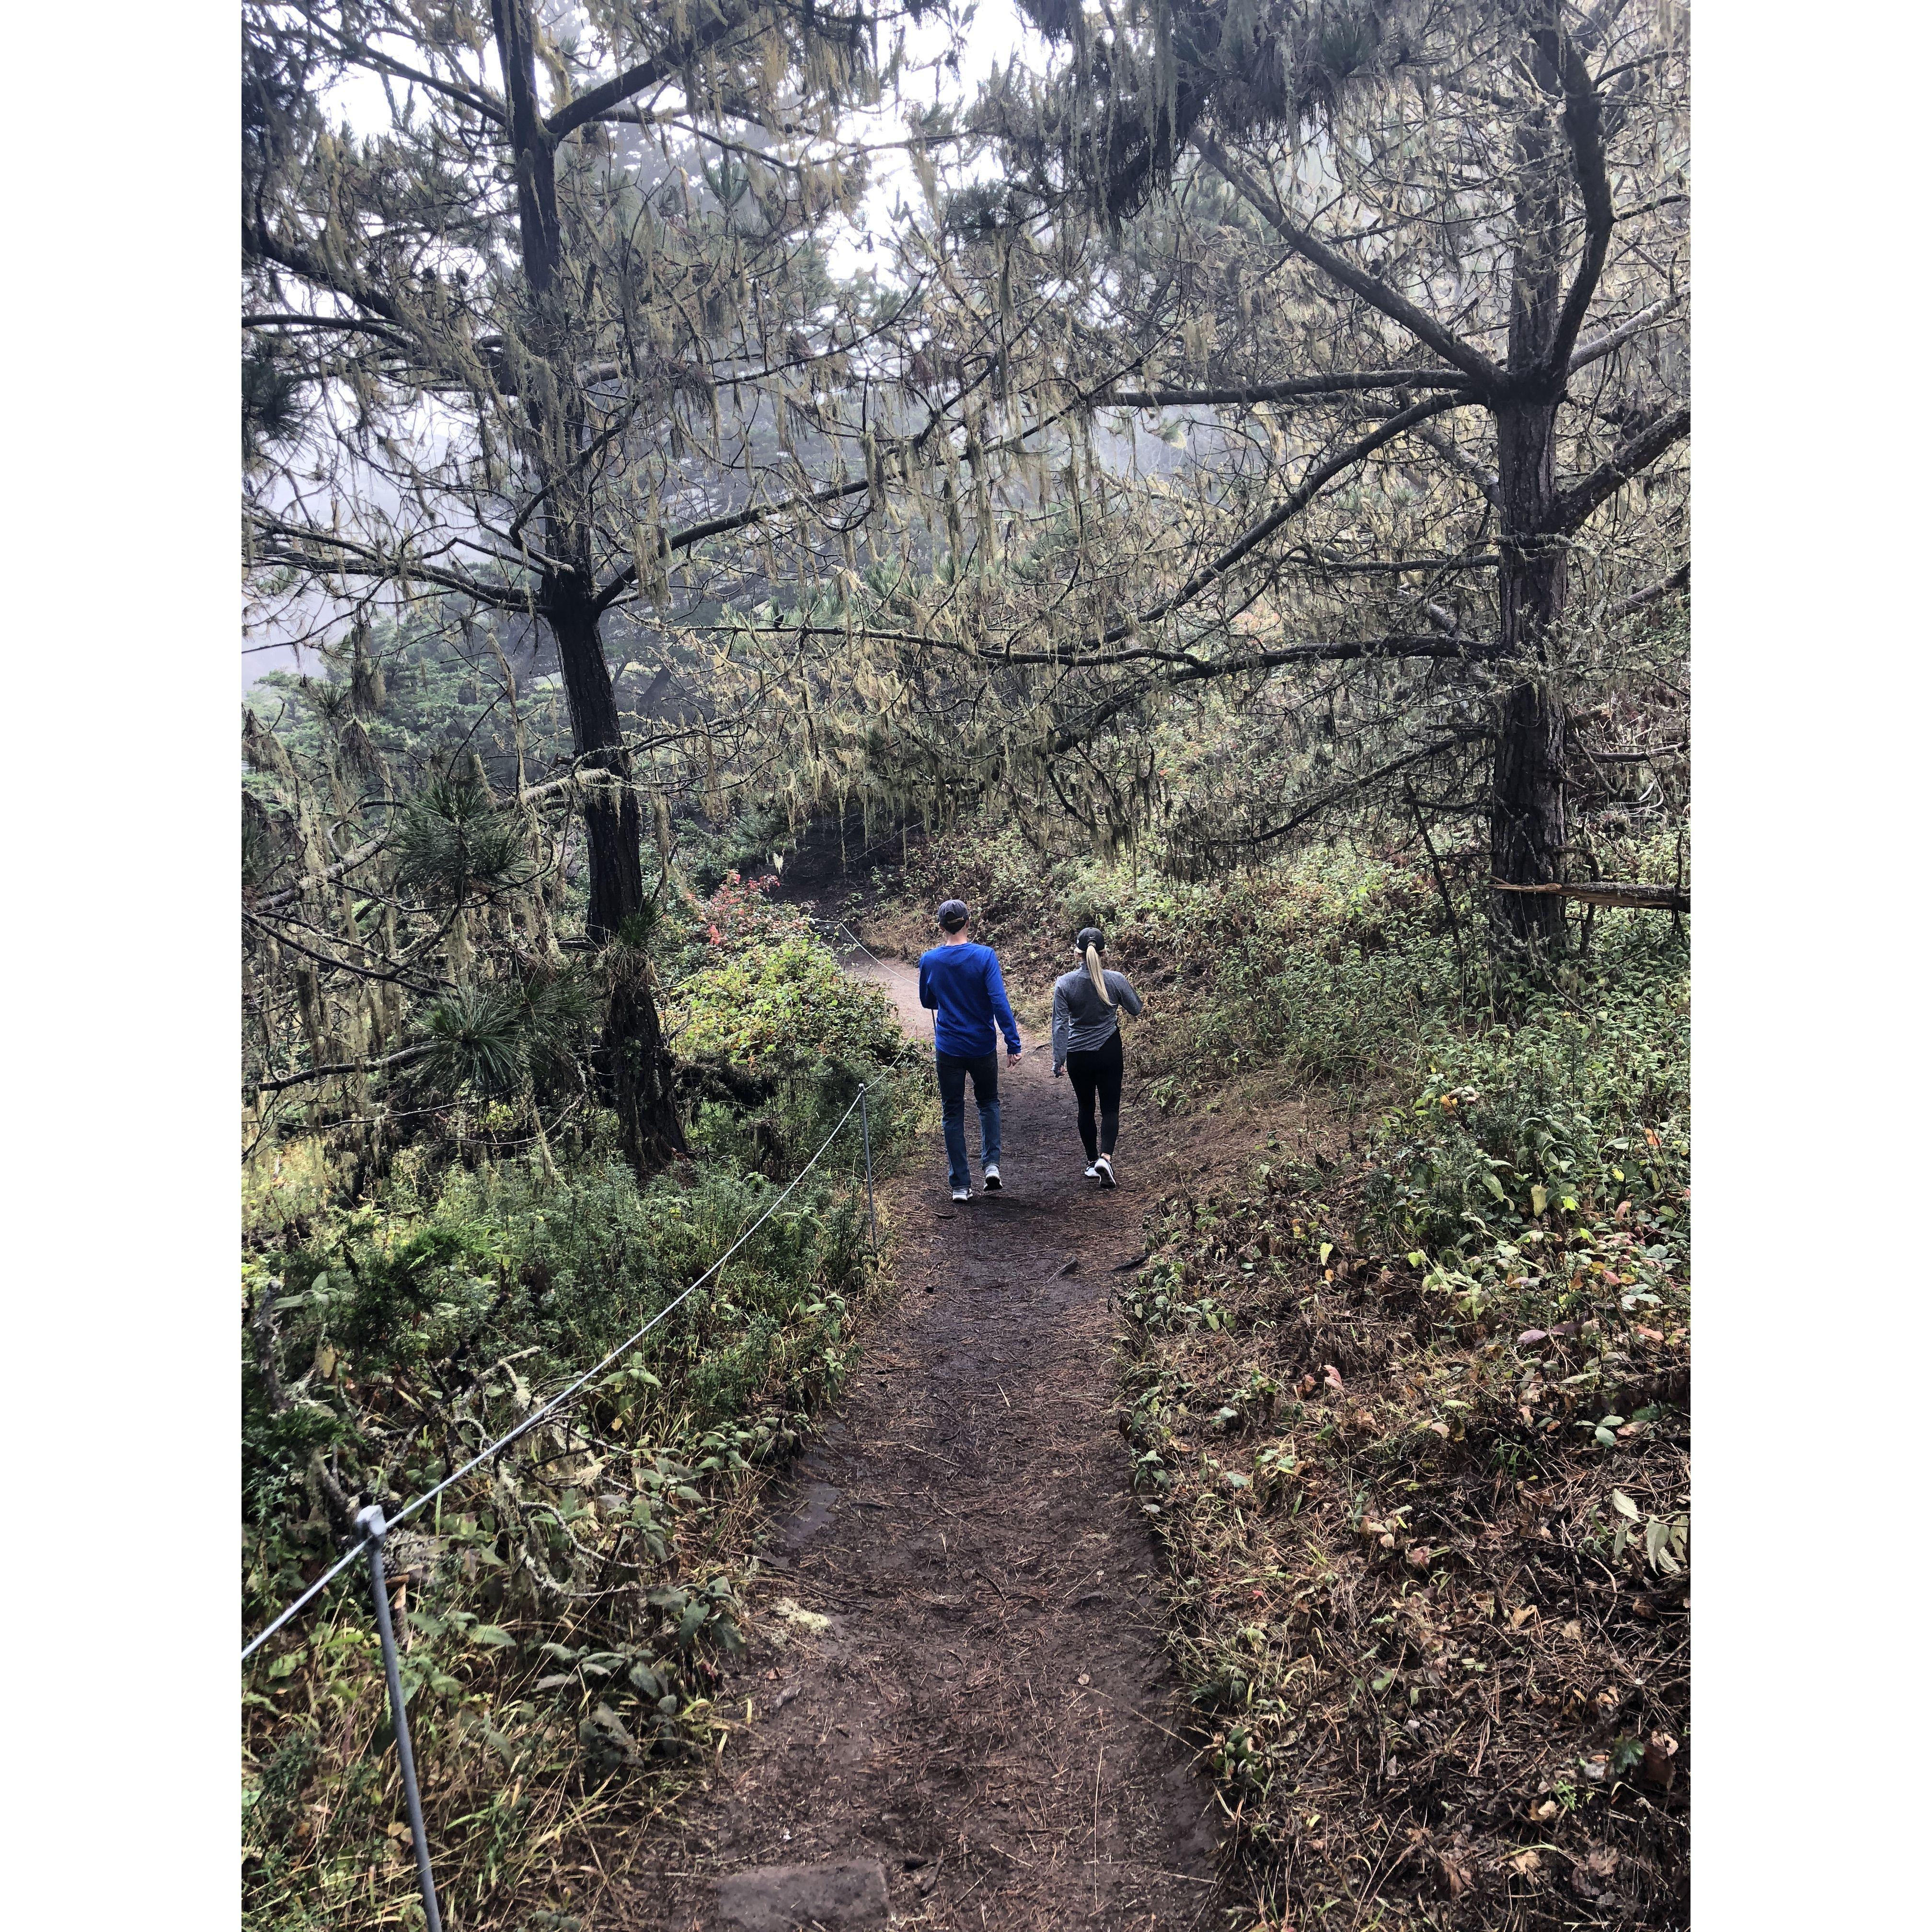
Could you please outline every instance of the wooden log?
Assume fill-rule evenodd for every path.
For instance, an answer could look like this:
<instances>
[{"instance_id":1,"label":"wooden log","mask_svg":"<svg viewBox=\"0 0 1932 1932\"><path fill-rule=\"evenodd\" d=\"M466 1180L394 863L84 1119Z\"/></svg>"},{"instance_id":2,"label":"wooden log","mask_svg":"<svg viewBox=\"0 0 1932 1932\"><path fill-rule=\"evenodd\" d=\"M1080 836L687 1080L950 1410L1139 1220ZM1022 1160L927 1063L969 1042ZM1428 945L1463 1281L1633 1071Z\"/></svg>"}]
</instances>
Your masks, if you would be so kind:
<instances>
[{"instance_id":1,"label":"wooden log","mask_svg":"<svg viewBox=\"0 0 1932 1932\"><path fill-rule=\"evenodd\" d=\"M1672 885L1594 880L1528 885L1510 884L1492 878L1489 883L1492 890L1518 893L1557 896L1589 904L1688 914L1690 909L1689 888Z\"/></svg>"}]
</instances>

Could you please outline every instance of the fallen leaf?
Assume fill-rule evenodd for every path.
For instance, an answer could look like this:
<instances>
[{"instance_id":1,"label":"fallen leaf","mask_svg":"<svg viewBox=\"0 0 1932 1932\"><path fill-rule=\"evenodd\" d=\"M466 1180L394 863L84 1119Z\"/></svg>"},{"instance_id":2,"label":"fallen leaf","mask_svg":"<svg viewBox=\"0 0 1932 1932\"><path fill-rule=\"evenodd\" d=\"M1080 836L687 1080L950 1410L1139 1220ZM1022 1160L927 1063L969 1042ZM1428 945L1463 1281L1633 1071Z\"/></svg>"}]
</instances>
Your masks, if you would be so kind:
<instances>
[{"instance_id":1,"label":"fallen leaf","mask_svg":"<svg viewBox=\"0 0 1932 1932\"><path fill-rule=\"evenodd\" d=\"M1082 1672L1078 1675L1077 1683L1082 1687L1088 1686L1090 1682L1090 1673Z\"/></svg>"},{"instance_id":2,"label":"fallen leaf","mask_svg":"<svg viewBox=\"0 0 1932 1932\"><path fill-rule=\"evenodd\" d=\"M1565 1639L1574 1641L1581 1640L1582 1634L1580 1622L1574 1620L1567 1622L1562 1626L1562 1634Z\"/></svg>"},{"instance_id":3,"label":"fallen leaf","mask_svg":"<svg viewBox=\"0 0 1932 1932\"><path fill-rule=\"evenodd\" d=\"M1518 1337L1518 1346L1529 1346L1547 1339L1548 1330L1533 1328L1522 1332Z\"/></svg>"},{"instance_id":4,"label":"fallen leaf","mask_svg":"<svg viewBox=\"0 0 1932 1932\"><path fill-rule=\"evenodd\" d=\"M1323 1369L1323 1378L1329 1387L1336 1392L1342 1392L1345 1385L1338 1371L1333 1364L1324 1364Z\"/></svg>"},{"instance_id":5,"label":"fallen leaf","mask_svg":"<svg viewBox=\"0 0 1932 1932\"><path fill-rule=\"evenodd\" d=\"M1536 1606L1525 1605L1510 1612L1510 1619L1511 1628L1520 1629L1538 1614Z\"/></svg>"},{"instance_id":6,"label":"fallen leaf","mask_svg":"<svg viewBox=\"0 0 1932 1932\"><path fill-rule=\"evenodd\" d=\"M1450 1432L1448 1424L1438 1420L1431 1421L1427 1426L1428 1429L1445 1439L1450 1436Z\"/></svg>"},{"instance_id":7,"label":"fallen leaf","mask_svg":"<svg viewBox=\"0 0 1932 1932\"><path fill-rule=\"evenodd\" d=\"M1668 1790L1674 1781L1676 1768L1674 1760L1678 1748L1677 1741L1668 1733L1653 1732L1646 1743L1640 1768L1641 1774L1646 1781L1664 1790Z\"/></svg>"}]
</instances>

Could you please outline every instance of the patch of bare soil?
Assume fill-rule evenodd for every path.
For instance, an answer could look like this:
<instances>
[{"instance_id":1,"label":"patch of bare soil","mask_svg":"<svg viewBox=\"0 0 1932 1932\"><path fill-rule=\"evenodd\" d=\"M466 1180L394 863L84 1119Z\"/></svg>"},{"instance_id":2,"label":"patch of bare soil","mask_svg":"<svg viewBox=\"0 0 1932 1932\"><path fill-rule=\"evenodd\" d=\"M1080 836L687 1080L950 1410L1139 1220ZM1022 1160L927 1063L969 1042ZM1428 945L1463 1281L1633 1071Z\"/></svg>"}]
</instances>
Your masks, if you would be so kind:
<instances>
[{"instance_id":1,"label":"patch of bare soil","mask_svg":"<svg viewBox=\"0 0 1932 1932\"><path fill-rule=\"evenodd\" d=\"M601 1922L686 1931L886 1922L938 1928L1187 1927L1215 1919L1215 1802L1197 1774L1150 1576L1156 1556L1116 1418L1113 1297L1141 1252L1143 1212L1164 1188L1214 1162L1217 1136L1162 1130L1130 1110L1120 1146L1123 1186L1106 1193L1084 1178L1069 1084L1054 1082L1044 1046L1001 1071L1006 1190L953 1205L938 1139L916 1168L884 1188L901 1297L868 1334L861 1375L792 1478L770 1491L764 1564L748 1594L757 1632L718 1690L721 1706L752 1718L598 1913ZM912 1030L931 1036L906 966L867 968L890 982Z\"/></svg>"}]
</instances>

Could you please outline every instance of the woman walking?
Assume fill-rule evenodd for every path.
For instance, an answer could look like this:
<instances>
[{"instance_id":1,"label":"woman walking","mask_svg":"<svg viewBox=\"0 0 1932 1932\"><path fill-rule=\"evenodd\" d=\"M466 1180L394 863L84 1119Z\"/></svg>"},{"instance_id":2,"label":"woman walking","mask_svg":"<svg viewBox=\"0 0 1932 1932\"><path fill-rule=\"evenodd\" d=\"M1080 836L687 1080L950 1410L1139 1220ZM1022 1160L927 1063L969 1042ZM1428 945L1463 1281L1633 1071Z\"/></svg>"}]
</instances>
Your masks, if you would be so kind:
<instances>
[{"instance_id":1,"label":"woman walking","mask_svg":"<svg viewBox=\"0 0 1932 1932\"><path fill-rule=\"evenodd\" d=\"M1143 1003L1124 975L1102 968L1105 938L1100 928L1088 927L1078 932L1076 944L1084 964L1055 981L1052 1013L1052 1041L1056 1078L1064 1070L1070 1075L1078 1099L1079 1132L1089 1161L1085 1174L1108 1189L1118 1185L1112 1159L1117 1136L1124 1064L1118 1014L1122 1007L1132 1016L1141 1014ZM1096 1098L1100 1106L1097 1132L1095 1118Z\"/></svg>"}]
</instances>

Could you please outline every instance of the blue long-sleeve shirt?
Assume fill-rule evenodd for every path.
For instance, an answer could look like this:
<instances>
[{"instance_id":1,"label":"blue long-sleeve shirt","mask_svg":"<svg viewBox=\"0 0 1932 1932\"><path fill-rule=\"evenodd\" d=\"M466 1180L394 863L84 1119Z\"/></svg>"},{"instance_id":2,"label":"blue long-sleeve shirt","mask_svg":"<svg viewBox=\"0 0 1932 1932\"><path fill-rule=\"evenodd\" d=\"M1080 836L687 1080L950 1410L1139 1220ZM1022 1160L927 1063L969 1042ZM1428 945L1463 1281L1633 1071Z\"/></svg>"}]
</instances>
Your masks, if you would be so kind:
<instances>
[{"instance_id":1,"label":"blue long-sleeve shirt","mask_svg":"<svg viewBox=\"0 0 1932 1932\"><path fill-rule=\"evenodd\" d=\"M996 1051L995 1022L1012 1054L1021 1052L1020 1034L1004 986L997 956L991 948L972 941L938 946L926 952L920 960L920 997L922 1005L935 1012L934 1040L937 1052L958 1058L976 1058Z\"/></svg>"}]
</instances>

